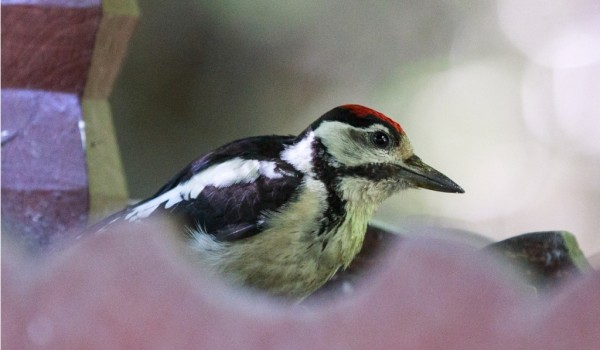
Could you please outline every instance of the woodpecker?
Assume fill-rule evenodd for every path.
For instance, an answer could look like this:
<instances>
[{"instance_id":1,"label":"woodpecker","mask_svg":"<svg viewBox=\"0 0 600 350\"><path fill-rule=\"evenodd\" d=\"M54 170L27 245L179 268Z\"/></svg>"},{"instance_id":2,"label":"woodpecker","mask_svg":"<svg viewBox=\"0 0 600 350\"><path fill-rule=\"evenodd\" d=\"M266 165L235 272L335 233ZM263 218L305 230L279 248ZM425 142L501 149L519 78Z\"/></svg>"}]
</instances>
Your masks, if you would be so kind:
<instances>
[{"instance_id":1,"label":"woodpecker","mask_svg":"<svg viewBox=\"0 0 600 350\"><path fill-rule=\"evenodd\" d=\"M115 214L103 222L101 228L118 221L137 222L159 214L177 218L192 254L199 262L237 284L264 291L272 295L301 300L319 288L339 270L347 267L361 248L368 222L377 206L394 193L407 188L422 188L443 192L464 193L463 189L449 178L426 164L414 153L408 138L400 125L380 112L360 105L349 104L332 109L316 120L297 136L264 136L247 138L228 143L193 161L152 196Z\"/></svg>"}]
</instances>

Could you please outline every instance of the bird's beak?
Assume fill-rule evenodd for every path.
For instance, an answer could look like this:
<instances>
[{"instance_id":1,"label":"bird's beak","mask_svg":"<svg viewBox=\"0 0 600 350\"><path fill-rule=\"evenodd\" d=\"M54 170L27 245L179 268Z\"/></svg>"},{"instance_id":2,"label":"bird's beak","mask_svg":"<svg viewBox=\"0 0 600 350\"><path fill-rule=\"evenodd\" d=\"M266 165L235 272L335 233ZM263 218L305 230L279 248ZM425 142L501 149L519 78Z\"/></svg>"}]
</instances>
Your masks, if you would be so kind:
<instances>
[{"instance_id":1,"label":"bird's beak","mask_svg":"<svg viewBox=\"0 0 600 350\"><path fill-rule=\"evenodd\" d=\"M413 154L411 157L404 161L404 163L401 167L404 173L403 178L413 185L413 186L441 192L460 193L464 193L464 190L457 184L440 172L423 162L420 158Z\"/></svg>"}]
</instances>

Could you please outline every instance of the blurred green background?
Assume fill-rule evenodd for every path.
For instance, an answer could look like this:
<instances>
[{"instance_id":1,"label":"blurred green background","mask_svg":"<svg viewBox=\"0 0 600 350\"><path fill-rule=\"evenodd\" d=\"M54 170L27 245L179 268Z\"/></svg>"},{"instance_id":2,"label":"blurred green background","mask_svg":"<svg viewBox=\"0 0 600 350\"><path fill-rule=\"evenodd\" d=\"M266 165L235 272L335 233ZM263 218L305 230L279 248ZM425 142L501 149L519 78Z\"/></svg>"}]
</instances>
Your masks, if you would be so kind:
<instances>
[{"instance_id":1,"label":"blurred green background","mask_svg":"<svg viewBox=\"0 0 600 350\"><path fill-rule=\"evenodd\" d=\"M202 153L231 140L251 135L272 134L297 134L321 114L343 103L361 103L383 112L403 125L419 156L463 186L468 193L455 195L413 190L390 198L377 212L376 219L400 227L408 222L438 223L472 231L497 239L525 232L552 229L572 230L587 255L600 251L600 235L596 233L600 223L600 3L594 0L534 1L357 1L281 1L185 0L175 1L139 0L142 17L111 99L121 152L132 198L148 197L181 168Z\"/></svg>"}]
</instances>

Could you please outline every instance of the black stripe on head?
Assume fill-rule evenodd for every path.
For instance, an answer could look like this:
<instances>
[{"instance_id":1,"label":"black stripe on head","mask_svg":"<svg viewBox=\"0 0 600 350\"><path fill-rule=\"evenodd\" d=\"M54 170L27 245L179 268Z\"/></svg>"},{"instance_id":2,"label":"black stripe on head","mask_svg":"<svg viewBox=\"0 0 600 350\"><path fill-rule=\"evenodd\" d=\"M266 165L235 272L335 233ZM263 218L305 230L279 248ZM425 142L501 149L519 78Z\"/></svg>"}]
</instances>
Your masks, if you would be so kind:
<instances>
[{"instance_id":1,"label":"black stripe on head","mask_svg":"<svg viewBox=\"0 0 600 350\"><path fill-rule=\"evenodd\" d=\"M341 171L344 176L349 176L365 178L375 181L380 181L397 177L398 175L398 167L394 165L388 164L374 163L369 164L351 167L346 168Z\"/></svg>"}]
</instances>

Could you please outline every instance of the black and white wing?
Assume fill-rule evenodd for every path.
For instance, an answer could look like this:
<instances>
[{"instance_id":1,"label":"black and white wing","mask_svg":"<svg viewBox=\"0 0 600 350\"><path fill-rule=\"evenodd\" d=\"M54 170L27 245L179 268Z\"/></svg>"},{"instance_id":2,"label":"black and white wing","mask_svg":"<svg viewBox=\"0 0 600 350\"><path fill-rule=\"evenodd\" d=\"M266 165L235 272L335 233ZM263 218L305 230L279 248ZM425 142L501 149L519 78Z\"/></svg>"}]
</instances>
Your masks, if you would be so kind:
<instances>
[{"instance_id":1,"label":"black and white wing","mask_svg":"<svg viewBox=\"0 0 600 350\"><path fill-rule=\"evenodd\" d=\"M188 229L205 233L220 241L229 241L249 237L258 233L263 229L263 220L265 213L276 211L292 198L302 180L302 174L289 164L279 159L284 147L293 143L294 136L264 136L240 140L226 145L192 162L150 198L139 203L114 216L113 221L123 219L130 222L136 222L145 218L161 214L180 219Z\"/></svg>"}]
</instances>

